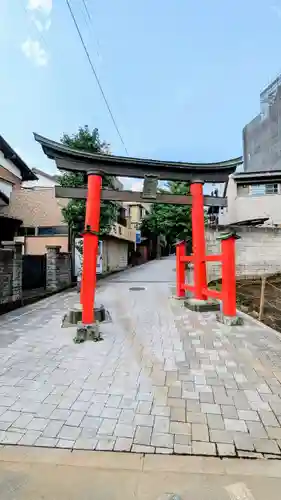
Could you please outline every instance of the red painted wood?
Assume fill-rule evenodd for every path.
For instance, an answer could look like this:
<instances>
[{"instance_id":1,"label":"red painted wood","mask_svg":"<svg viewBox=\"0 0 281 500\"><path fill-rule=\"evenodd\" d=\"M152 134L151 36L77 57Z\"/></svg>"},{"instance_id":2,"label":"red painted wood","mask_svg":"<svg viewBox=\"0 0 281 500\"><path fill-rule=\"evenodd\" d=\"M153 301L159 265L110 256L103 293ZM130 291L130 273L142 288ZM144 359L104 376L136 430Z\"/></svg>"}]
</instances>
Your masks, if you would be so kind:
<instances>
[{"instance_id":1,"label":"red painted wood","mask_svg":"<svg viewBox=\"0 0 281 500\"><path fill-rule=\"evenodd\" d=\"M94 304L96 284L96 267L98 251L98 241L99 237L97 235L85 232L83 242L83 265L81 289L82 317L82 324L91 324L95 321L94 314ZM102 178L98 175L89 174L88 179L88 193L86 205L85 230L88 226L93 231L98 233L99 229L100 209Z\"/></svg>"},{"instance_id":2,"label":"red painted wood","mask_svg":"<svg viewBox=\"0 0 281 500\"><path fill-rule=\"evenodd\" d=\"M205 246L205 230L204 209L203 186L201 183L191 183L190 189L192 196L192 238L194 261L194 285L195 289L194 296L197 299L204 300L206 296L203 290L207 288Z\"/></svg>"},{"instance_id":3,"label":"red painted wood","mask_svg":"<svg viewBox=\"0 0 281 500\"><path fill-rule=\"evenodd\" d=\"M185 255L185 242L181 242L177 244L176 249L176 293L177 297L183 297L185 296L185 292L183 287L185 282L185 265L182 259Z\"/></svg>"},{"instance_id":4,"label":"red painted wood","mask_svg":"<svg viewBox=\"0 0 281 500\"><path fill-rule=\"evenodd\" d=\"M236 281L235 258L235 238L231 237L225 240L222 240L222 284L223 306L223 314L226 316L236 316Z\"/></svg>"},{"instance_id":5,"label":"red painted wood","mask_svg":"<svg viewBox=\"0 0 281 500\"><path fill-rule=\"evenodd\" d=\"M194 286L192 285L184 284L183 286L184 290L191 291L189 292L194 292Z\"/></svg>"},{"instance_id":6,"label":"red painted wood","mask_svg":"<svg viewBox=\"0 0 281 500\"><path fill-rule=\"evenodd\" d=\"M221 291L214 290L208 289L210 288L205 288L203 291L206 296L211 298L222 299L223 297L223 295Z\"/></svg>"},{"instance_id":7,"label":"red painted wood","mask_svg":"<svg viewBox=\"0 0 281 500\"><path fill-rule=\"evenodd\" d=\"M206 261L212 262L213 261L220 261L222 260L222 256L221 254L219 255L210 255L205 257Z\"/></svg>"},{"instance_id":8,"label":"red painted wood","mask_svg":"<svg viewBox=\"0 0 281 500\"><path fill-rule=\"evenodd\" d=\"M193 262L194 258L193 254L192 256L184 256L180 258L181 262Z\"/></svg>"}]
</instances>

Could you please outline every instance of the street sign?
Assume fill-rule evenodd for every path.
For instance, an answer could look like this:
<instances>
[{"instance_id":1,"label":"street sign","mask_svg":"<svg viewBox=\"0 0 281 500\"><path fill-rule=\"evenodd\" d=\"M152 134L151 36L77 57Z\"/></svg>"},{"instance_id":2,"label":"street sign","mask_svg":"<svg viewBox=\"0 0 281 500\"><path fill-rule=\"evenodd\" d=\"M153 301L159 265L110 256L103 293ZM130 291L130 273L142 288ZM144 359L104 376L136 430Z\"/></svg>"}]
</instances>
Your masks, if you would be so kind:
<instances>
[{"instance_id":1,"label":"street sign","mask_svg":"<svg viewBox=\"0 0 281 500\"><path fill-rule=\"evenodd\" d=\"M136 244L140 244L141 242L141 232L142 231L138 230L136 232Z\"/></svg>"}]
</instances>

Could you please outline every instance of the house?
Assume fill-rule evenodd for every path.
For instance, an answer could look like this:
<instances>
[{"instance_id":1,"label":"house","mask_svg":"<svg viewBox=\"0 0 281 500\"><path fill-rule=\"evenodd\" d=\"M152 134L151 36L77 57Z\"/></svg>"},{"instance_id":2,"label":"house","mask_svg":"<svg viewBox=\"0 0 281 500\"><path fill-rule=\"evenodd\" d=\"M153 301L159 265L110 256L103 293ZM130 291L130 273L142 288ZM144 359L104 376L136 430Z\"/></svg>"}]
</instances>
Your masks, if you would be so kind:
<instances>
[{"instance_id":1,"label":"house","mask_svg":"<svg viewBox=\"0 0 281 500\"><path fill-rule=\"evenodd\" d=\"M146 203L126 202L124 202L123 205L125 207L126 211L126 215L129 220L129 223L131 227L137 229L135 230L139 230L141 223L145 216L149 214L150 210L150 204Z\"/></svg>"},{"instance_id":2,"label":"house","mask_svg":"<svg viewBox=\"0 0 281 500\"><path fill-rule=\"evenodd\" d=\"M75 243L72 238L67 223L63 220L62 209L68 204L69 200L55 197L55 187L58 183L58 176L50 174L38 169L32 169L37 179L25 182L17 192L12 195L10 207L10 214L14 217L21 215L22 224L17 231L17 241L23 242L23 253L31 255L42 255L46 253L46 246L55 246L60 247L61 252L72 252L72 262L78 264L72 268L76 276L79 272L79 260L75 254ZM134 249L136 240L136 231L129 226L124 207L120 204L117 220L113 225L109 234L104 238L101 246L102 252L102 273L127 267L129 254ZM113 185L117 189L122 189L122 184L117 178Z\"/></svg>"},{"instance_id":3,"label":"house","mask_svg":"<svg viewBox=\"0 0 281 500\"><path fill-rule=\"evenodd\" d=\"M62 208L66 206L68 201L55 198L55 187L58 183L58 176L50 174L41 170L35 168L31 171L36 175L36 180L23 182L20 190L11 197L10 214L16 218L21 213L22 220L22 224L17 233L17 240L23 242L23 253L31 255L41 255L46 253L46 246L52 245L61 247L61 252L68 252L70 248L69 243L69 235L68 226L65 222L62 215Z\"/></svg>"},{"instance_id":4,"label":"house","mask_svg":"<svg viewBox=\"0 0 281 500\"><path fill-rule=\"evenodd\" d=\"M22 224L18 229L17 234L17 240L23 242L23 253L31 255L40 255L46 253L46 247L51 245L60 246L62 252L69 252L68 226L63 219L62 208L67 205L67 200L60 200L55 197L55 187L41 187L39 188L22 188L18 191L13 193L11 198L10 213L13 217L17 217L21 216Z\"/></svg>"},{"instance_id":5,"label":"house","mask_svg":"<svg viewBox=\"0 0 281 500\"><path fill-rule=\"evenodd\" d=\"M219 216L219 224L233 224L239 222L251 220L262 219L265 226L281 226L281 171L271 171L260 172L243 172L232 174L225 188L225 193L228 202L228 206L222 210Z\"/></svg>"},{"instance_id":6,"label":"house","mask_svg":"<svg viewBox=\"0 0 281 500\"><path fill-rule=\"evenodd\" d=\"M12 241L17 231L22 223L21 213L17 213L17 215L13 215L10 210L11 200L14 196L21 188L22 182L29 181L33 182L37 180L37 176L27 165L6 141L1 135L0 138L0 241Z\"/></svg>"},{"instance_id":7,"label":"house","mask_svg":"<svg viewBox=\"0 0 281 500\"><path fill-rule=\"evenodd\" d=\"M35 174L36 178L35 180L30 180L23 182L22 183L22 187L32 189L48 188L53 187L58 184L58 181L59 175L53 175L36 168L33 168L32 171Z\"/></svg>"}]
</instances>

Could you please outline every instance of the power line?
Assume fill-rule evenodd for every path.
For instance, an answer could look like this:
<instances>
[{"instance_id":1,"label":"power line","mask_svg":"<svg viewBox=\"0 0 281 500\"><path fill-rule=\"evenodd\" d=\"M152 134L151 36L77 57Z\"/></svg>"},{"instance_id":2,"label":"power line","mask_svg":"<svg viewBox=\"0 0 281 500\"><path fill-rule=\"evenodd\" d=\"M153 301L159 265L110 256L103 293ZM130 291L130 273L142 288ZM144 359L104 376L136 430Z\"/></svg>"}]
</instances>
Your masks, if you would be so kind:
<instances>
[{"instance_id":1,"label":"power line","mask_svg":"<svg viewBox=\"0 0 281 500\"><path fill-rule=\"evenodd\" d=\"M95 42L97 46L96 52L99 59L101 58L100 49L100 44L98 39L95 35L93 25L93 21L92 16L87 5L86 0L82 0L81 12L83 13L83 16L88 27L90 32L95 40Z\"/></svg>"},{"instance_id":2,"label":"power line","mask_svg":"<svg viewBox=\"0 0 281 500\"><path fill-rule=\"evenodd\" d=\"M119 130L118 126L114 117L108 101L105 94L98 76L85 43L77 22L73 11L70 4L69 0L66 0L66 3L74 23L81 42L89 63L92 71L97 83L109 113L115 128L127 155L129 155L125 143Z\"/></svg>"},{"instance_id":3,"label":"power line","mask_svg":"<svg viewBox=\"0 0 281 500\"><path fill-rule=\"evenodd\" d=\"M87 0L82 0L85 10L90 21L92 20L91 15L90 15L86 1Z\"/></svg>"}]
</instances>

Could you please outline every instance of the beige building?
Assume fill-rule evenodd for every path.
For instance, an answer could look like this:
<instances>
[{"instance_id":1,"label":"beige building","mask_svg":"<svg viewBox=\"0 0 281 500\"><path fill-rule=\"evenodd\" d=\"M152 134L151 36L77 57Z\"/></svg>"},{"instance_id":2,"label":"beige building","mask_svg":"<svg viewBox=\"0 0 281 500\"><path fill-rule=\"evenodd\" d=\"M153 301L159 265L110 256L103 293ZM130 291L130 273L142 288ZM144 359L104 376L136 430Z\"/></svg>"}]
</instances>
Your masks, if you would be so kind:
<instances>
[{"instance_id":1,"label":"beige building","mask_svg":"<svg viewBox=\"0 0 281 500\"><path fill-rule=\"evenodd\" d=\"M137 230L140 228L141 223L144 218L150 212L150 208L151 204L146 203L126 202L122 204L125 208L126 212L126 217L128 218L130 226L131 227Z\"/></svg>"},{"instance_id":2,"label":"beige building","mask_svg":"<svg viewBox=\"0 0 281 500\"><path fill-rule=\"evenodd\" d=\"M37 179L36 175L24 162L19 156L4 139L1 135L0 138L0 241L11 241L16 231L20 226L22 222L21 214L20 213L15 216L13 216L10 212L11 199L15 196L13 195L20 190L23 181L36 181Z\"/></svg>"},{"instance_id":3,"label":"beige building","mask_svg":"<svg viewBox=\"0 0 281 500\"><path fill-rule=\"evenodd\" d=\"M61 247L61 252L75 251L70 242L68 227L63 219L62 212L62 208L68 205L69 199L59 199L55 197L55 187L58 183L58 179L56 175L50 175L38 169L32 170L36 174L38 181L25 182L23 187L12 195L10 207L10 214L14 217L21 213L22 224L17 233L17 240L23 242L23 252L30 255L38 255L46 253L46 246L52 245ZM119 221L124 223L115 223L112 227L109 235L103 239L102 250L102 272L106 272L125 268L128 264L128 253L134 247L136 239L136 234L135 229L126 227L127 221L122 215L124 211L120 210ZM121 190L122 184L117 180L115 187ZM77 259L73 256L73 261L77 262Z\"/></svg>"},{"instance_id":4,"label":"beige building","mask_svg":"<svg viewBox=\"0 0 281 500\"><path fill-rule=\"evenodd\" d=\"M219 224L231 224L252 219L268 219L263 223L268 226L281 226L281 172L277 171L271 171L267 172L247 172L237 173L230 176L225 192L227 199L228 206L221 211L219 218Z\"/></svg>"},{"instance_id":5,"label":"beige building","mask_svg":"<svg viewBox=\"0 0 281 500\"><path fill-rule=\"evenodd\" d=\"M61 210L67 204L68 200L63 200L55 198L55 191L54 187L45 188L44 187L33 189L23 188L12 194L9 213L14 217L21 217L22 221L22 225L17 232L18 237L17 240L23 242L23 252L27 254L34 254L32 255L45 254L47 245L56 245L61 246L61 251L65 252L69 251L68 225L64 222Z\"/></svg>"}]
</instances>

